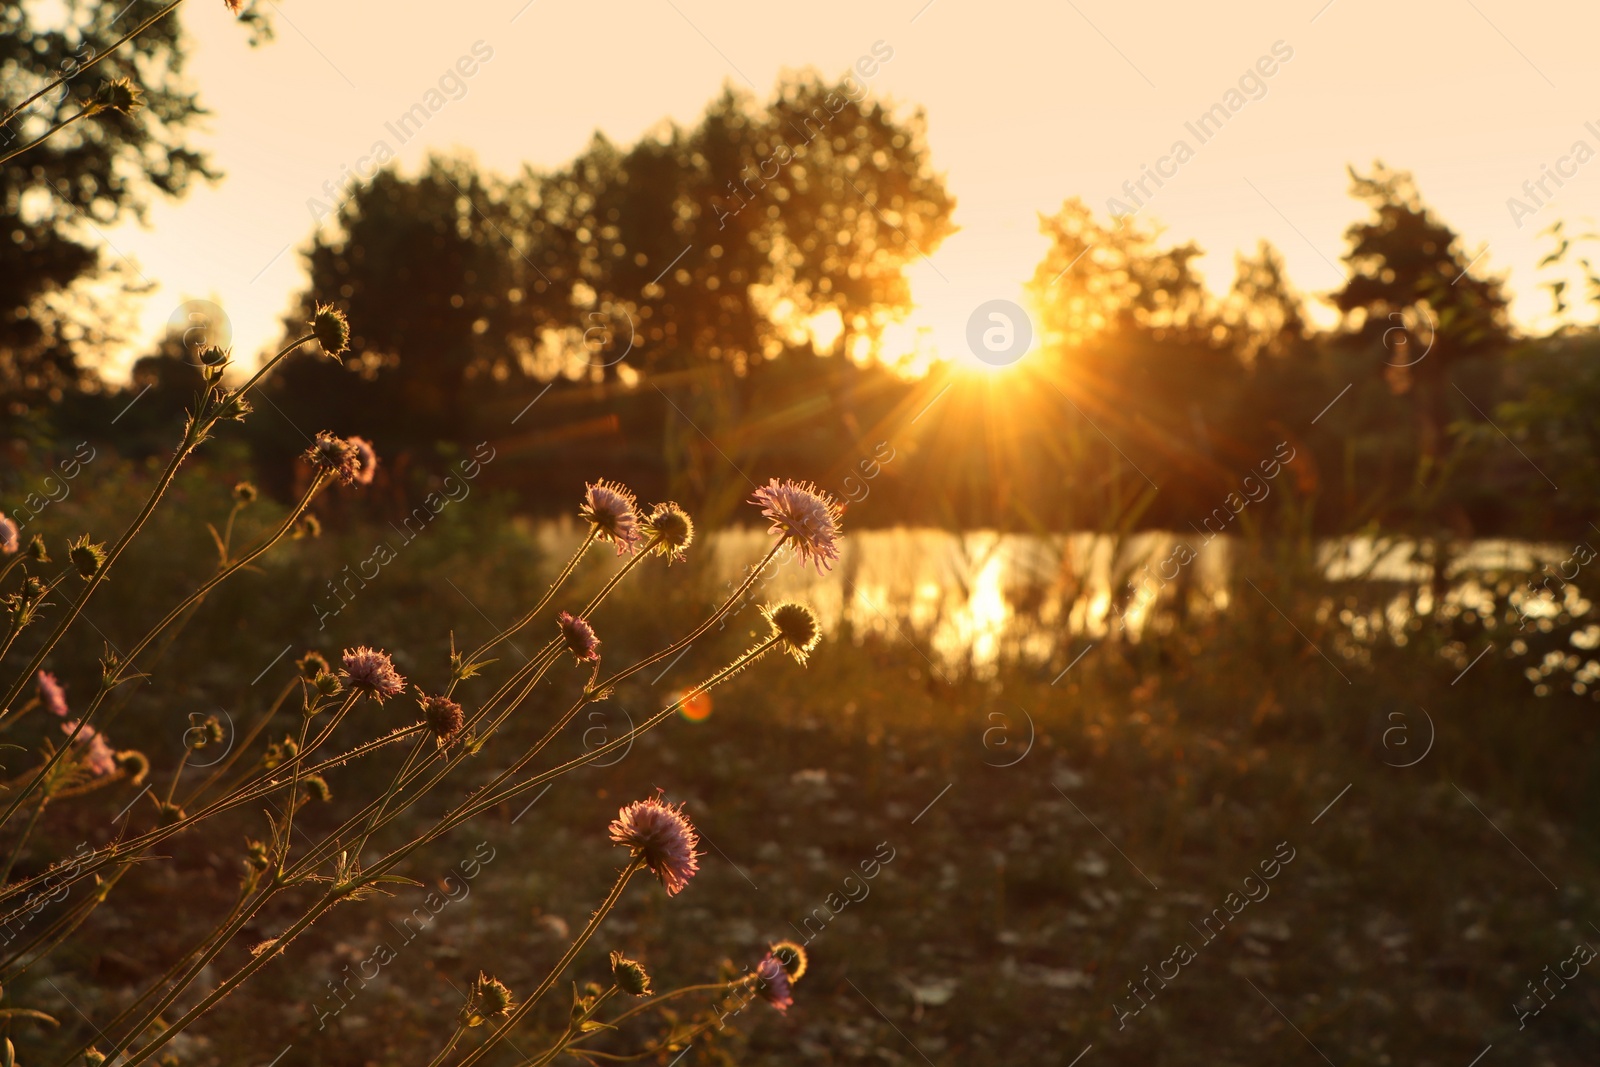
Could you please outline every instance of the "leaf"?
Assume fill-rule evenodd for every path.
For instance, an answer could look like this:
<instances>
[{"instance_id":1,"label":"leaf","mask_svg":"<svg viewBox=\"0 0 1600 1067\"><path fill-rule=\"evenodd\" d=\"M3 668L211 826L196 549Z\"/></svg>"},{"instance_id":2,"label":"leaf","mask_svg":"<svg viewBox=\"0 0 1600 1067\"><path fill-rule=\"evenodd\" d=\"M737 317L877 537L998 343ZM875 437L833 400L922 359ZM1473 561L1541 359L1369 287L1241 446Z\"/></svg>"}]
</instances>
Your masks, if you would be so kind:
<instances>
[{"instance_id":1,"label":"leaf","mask_svg":"<svg viewBox=\"0 0 1600 1067\"><path fill-rule=\"evenodd\" d=\"M23 1019L45 1023L52 1027L59 1027L59 1021L44 1012L25 1008L6 1008L0 1010L0 1020Z\"/></svg>"}]
</instances>

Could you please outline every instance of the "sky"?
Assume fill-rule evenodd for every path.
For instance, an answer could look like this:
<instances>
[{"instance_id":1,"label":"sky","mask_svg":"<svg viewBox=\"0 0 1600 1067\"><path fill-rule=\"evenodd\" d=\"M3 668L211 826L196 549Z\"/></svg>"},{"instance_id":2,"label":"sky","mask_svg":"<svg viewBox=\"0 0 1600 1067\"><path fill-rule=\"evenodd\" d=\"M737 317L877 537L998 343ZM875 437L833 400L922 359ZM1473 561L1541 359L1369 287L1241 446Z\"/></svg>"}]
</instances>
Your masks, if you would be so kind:
<instances>
[{"instance_id":1,"label":"sky","mask_svg":"<svg viewBox=\"0 0 1600 1067\"><path fill-rule=\"evenodd\" d=\"M1159 189L1148 177L1139 216L1206 250L1198 265L1215 291L1232 282L1234 254L1268 238L1285 256L1293 283L1313 297L1341 284L1345 229L1365 210L1348 197L1347 165L1381 160L1414 173L1427 202L1465 237L1479 273L1509 273L1514 318L1527 329L1548 328L1550 304L1535 265L1551 244L1537 232L1559 217L1576 224L1600 214L1600 159L1574 151L1579 140L1600 154L1600 75L1586 49L1600 34L1600 5L1568 1L1533 5L1502 0L1237 0L1225 5L1115 0L976 4L966 0L853 0L782 6L705 0L557 3L552 0L455 0L448 4L261 0L276 24L277 40L253 49L220 0L191 0L178 10L191 40L189 75L212 113L192 137L226 177L102 235L108 256L128 259L158 287L141 308L144 337L156 338L187 299L213 300L227 311L237 355L246 358L280 337L281 318L305 280L301 255L327 197L383 139L408 173L431 151L464 152L498 173L559 166L579 152L597 129L626 144L668 120L691 125L726 82L767 98L783 71L810 68L839 77L865 56L892 52L867 82L875 98L926 111L932 160L955 197L957 234L911 271L918 318L944 347L959 348L970 312L993 298L1017 300L1046 248L1037 221L1076 194L1105 214L1148 166L1168 173ZM417 103L438 105L426 124L404 143L386 126ZM1220 103L1228 118L1203 141L1188 125ZM1180 165L1172 154L1179 139L1192 149ZM131 352L107 370L125 374ZM157 0L135 0L137 16Z\"/></svg>"}]
</instances>

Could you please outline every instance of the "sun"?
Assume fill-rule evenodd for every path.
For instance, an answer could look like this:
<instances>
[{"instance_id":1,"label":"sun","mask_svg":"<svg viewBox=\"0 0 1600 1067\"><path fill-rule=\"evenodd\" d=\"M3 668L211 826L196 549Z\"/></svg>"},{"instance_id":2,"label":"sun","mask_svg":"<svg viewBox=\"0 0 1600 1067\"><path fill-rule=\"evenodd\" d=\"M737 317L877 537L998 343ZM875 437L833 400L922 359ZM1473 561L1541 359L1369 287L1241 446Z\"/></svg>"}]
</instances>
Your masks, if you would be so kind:
<instances>
[{"instance_id":1,"label":"sun","mask_svg":"<svg viewBox=\"0 0 1600 1067\"><path fill-rule=\"evenodd\" d=\"M1009 375L1029 360L1039 347L1038 321L1023 283L994 273L970 278L953 265L942 267L935 257L920 259L905 270L912 294L912 307L905 319L891 324L883 330L879 351L882 360L917 378L926 374L941 362L959 371L982 376Z\"/></svg>"}]
</instances>

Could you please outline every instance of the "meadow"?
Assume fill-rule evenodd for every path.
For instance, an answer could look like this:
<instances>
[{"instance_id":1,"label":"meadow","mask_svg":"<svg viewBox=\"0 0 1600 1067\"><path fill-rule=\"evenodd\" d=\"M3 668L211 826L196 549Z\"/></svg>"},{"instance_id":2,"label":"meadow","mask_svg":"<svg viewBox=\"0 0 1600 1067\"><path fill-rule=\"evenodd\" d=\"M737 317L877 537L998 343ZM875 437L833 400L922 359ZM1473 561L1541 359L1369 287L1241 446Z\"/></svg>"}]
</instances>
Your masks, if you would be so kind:
<instances>
[{"instance_id":1,"label":"meadow","mask_svg":"<svg viewBox=\"0 0 1600 1067\"><path fill-rule=\"evenodd\" d=\"M1594 944L1594 710L1581 684L1529 680L1589 619L1587 601L1525 629L1515 652L1523 580L1503 574L1492 610L1477 591L1415 616L1399 642L1351 623L1403 590L1393 581L1333 585L1287 546L1242 546L1229 609L1092 642L1070 670L1010 656L983 667L927 657L929 620L896 613L872 632L829 632L806 666L762 663L695 707L538 793L493 807L413 858L411 883L339 908L171 1045L180 1062L267 1062L282 1051L327 1065L421 1061L441 1041L480 969L518 990L538 980L587 917L616 865L601 832L621 802L657 789L685 805L702 837L702 871L682 896L627 895L558 988L607 981L606 952L623 949L667 988L737 976L782 938L806 945L811 964L786 1014L754 1003L693 1040L689 1062L1066 1063L1086 1047L1101 1062L1205 1064L1314 1060L1318 1050L1343 1062L1467 1063L1490 1043L1530 1063L1577 1063L1596 1039L1595 995L1569 972L1578 943ZM380 643L409 678L442 674L450 652L513 618L557 569L548 530L488 495L444 511L335 617L309 610L344 567L394 532L340 496L328 501L320 536L290 540L205 599L147 668L156 678L121 691L100 729L147 752L158 787L173 773L194 714L224 713L230 752L247 763L300 719L297 707L272 704L304 651ZM5 982L8 1003L44 1009L62 1022L45 1047L65 1052L182 951L188 936L228 913L263 812L245 808L207 821L134 866L63 947ZM97 670L94 645L126 643L138 620L205 577L211 534L235 503L226 462L191 469L84 619L94 635L52 661L72 701ZM593 618L607 646L661 647L718 597L722 568L693 550L669 570L644 570ZM580 755L622 735L762 631L752 606L664 671L638 674L566 732L557 756ZM16 869L20 877L118 832L108 813L132 802L134 824L151 818L130 782L50 805ZM133 508L153 472L112 458L49 515L62 528L106 529ZM707 992L591 1042L596 1052L672 1061L671 1036L711 1003ZM325 772L333 802L309 806L297 824L310 840L336 827L343 798L381 791L400 756L393 753ZM511 750L532 741L584 683L584 671L561 669L503 728ZM199 996L295 914L287 904L265 909L172 1010ZM513 1040L528 1052L561 1034L572 1000L554 995ZM416 719L413 702L362 707L347 744ZM242 542L281 521L284 507L262 499L241 510L233 529ZM610 552L589 556L572 580L575 596L597 589L618 565ZM531 637L501 650L510 665L533 648ZM181 775L184 790L211 772L195 765Z\"/></svg>"}]
</instances>

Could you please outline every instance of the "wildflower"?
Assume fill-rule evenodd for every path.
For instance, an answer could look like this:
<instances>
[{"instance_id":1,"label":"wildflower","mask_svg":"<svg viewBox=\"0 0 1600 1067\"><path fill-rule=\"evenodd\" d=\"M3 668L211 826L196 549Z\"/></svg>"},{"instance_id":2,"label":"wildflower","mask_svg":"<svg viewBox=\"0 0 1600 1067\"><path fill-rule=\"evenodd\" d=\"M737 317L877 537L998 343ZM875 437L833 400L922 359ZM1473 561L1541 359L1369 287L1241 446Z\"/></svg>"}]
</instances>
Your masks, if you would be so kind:
<instances>
[{"instance_id":1,"label":"wildflower","mask_svg":"<svg viewBox=\"0 0 1600 1067\"><path fill-rule=\"evenodd\" d=\"M257 499L258 493L256 488L250 481L241 481L233 488L233 495L236 502L242 505L253 503Z\"/></svg>"},{"instance_id":2,"label":"wildflower","mask_svg":"<svg viewBox=\"0 0 1600 1067\"><path fill-rule=\"evenodd\" d=\"M320 537L321 527L320 521L314 514L306 513L296 522L292 535L294 539Z\"/></svg>"},{"instance_id":3,"label":"wildflower","mask_svg":"<svg viewBox=\"0 0 1600 1067\"><path fill-rule=\"evenodd\" d=\"M319 801L325 803L329 802L331 798L331 790L325 779L319 775L309 775L302 779L302 783L306 788L308 797L313 797Z\"/></svg>"},{"instance_id":4,"label":"wildflower","mask_svg":"<svg viewBox=\"0 0 1600 1067\"><path fill-rule=\"evenodd\" d=\"M675 502L664 502L656 505L644 522L645 527L654 535L656 550L667 556L669 563L683 560L685 551L692 542L694 534L693 524L687 513Z\"/></svg>"},{"instance_id":5,"label":"wildflower","mask_svg":"<svg viewBox=\"0 0 1600 1067\"><path fill-rule=\"evenodd\" d=\"M310 324L315 338L326 354L337 360L349 349L350 330L345 315L330 305L316 304L314 311L314 317Z\"/></svg>"},{"instance_id":6,"label":"wildflower","mask_svg":"<svg viewBox=\"0 0 1600 1067\"><path fill-rule=\"evenodd\" d=\"M770 532L778 534L793 545L801 561L814 563L819 573L825 572L837 561L842 509L832 497L812 484L771 479L768 485L757 489L751 501L762 506L762 514L771 521Z\"/></svg>"},{"instance_id":7,"label":"wildflower","mask_svg":"<svg viewBox=\"0 0 1600 1067\"><path fill-rule=\"evenodd\" d=\"M504 1016L509 1012L512 1004L512 995L509 989L497 979L480 971L471 988L467 1003L462 1008L460 1018L468 1027L476 1027L490 1020Z\"/></svg>"},{"instance_id":8,"label":"wildflower","mask_svg":"<svg viewBox=\"0 0 1600 1067\"><path fill-rule=\"evenodd\" d=\"M0 513L0 554L8 555L15 554L20 548L20 533L15 521Z\"/></svg>"},{"instance_id":9,"label":"wildflower","mask_svg":"<svg viewBox=\"0 0 1600 1067\"><path fill-rule=\"evenodd\" d=\"M36 534L29 543L27 551L29 558L38 563L46 563L50 562L45 542L42 536Z\"/></svg>"},{"instance_id":10,"label":"wildflower","mask_svg":"<svg viewBox=\"0 0 1600 1067\"><path fill-rule=\"evenodd\" d=\"M820 641L820 631L818 623L810 609L800 604L791 602L763 608L762 612L780 643L799 663L804 664L809 654Z\"/></svg>"},{"instance_id":11,"label":"wildflower","mask_svg":"<svg viewBox=\"0 0 1600 1067\"><path fill-rule=\"evenodd\" d=\"M584 502L580 509L580 516L593 526L601 539L616 544L618 556L632 551L642 537L639 530L635 496L622 485L602 480L587 484Z\"/></svg>"},{"instance_id":12,"label":"wildflower","mask_svg":"<svg viewBox=\"0 0 1600 1067\"><path fill-rule=\"evenodd\" d=\"M70 713L63 690L55 676L49 672L41 670L37 674L36 683L40 699L46 709L58 716L65 717Z\"/></svg>"},{"instance_id":13,"label":"wildflower","mask_svg":"<svg viewBox=\"0 0 1600 1067\"><path fill-rule=\"evenodd\" d=\"M243 0L224 0L225 6L230 13L238 17L242 13Z\"/></svg>"},{"instance_id":14,"label":"wildflower","mask_svg":"<svg viewBox=\"0 0 1600 1067\"><path fill-rule=\"evenodd\" d=\"M318 432L312 446L303 454L303 458L319 470L337 478L342 484L350 484L357 481L360 473L360 455L357 447L349 441L326 431Z\"/></svg>"},{"instance_id":15,"label":"wildflower","mask_svg":"<svg viewBox=\"0 0 1600 1067\"><path fill-rule=\"evenodd\" d=\"M137 750L121 750L114 754L117 767L133 786L142 784L148 773L150 765L148 758L145 754Z\"/></svg>"},{"instance_id":16,"label":"wildflower","mask_svg":"<svg viewBox=\"0 0 1600 1067\"><path fill-rule=\"evenodd\" d=\"M98 777L114 774L117 769L116 756L103 737L93 726L84 725L79 731L78 720L69 720L61 725L63 732L70 735L77 729L79 734L73 744L82 748L84 764L93 776Z\"/></svg>"},{"instance_id":17,"label":"wildflower","mask_svg":"<svg viewBox=\"0 0 1600 1067\"><path fill-rule=\"evenodd\" d=\"M447 747L455 738L463 727L464 715L460 705L444 696L424 696L420 701L426 726L436 737L441 747Z\"/></svg>"},{"instance_id":18,"label":"wildflower","mask_svg":"<svg viewBox=\"0 0 1600 1067\"><path fill-rule=\"evenodd\" d=\"M318 652L314 650L307 650L304 655L295 661L295 665L300 669L304 677L314 679L317 675L330 672L330 667L326 659Z\"/></svg>"},{"instance_id":19,"label":"wildflower","mask_svg":"<svg viewBox=\"0 0 1600 1067\"><path fill-rule=\"evenodd\" d=\"M788 940L783 940L770 946L771 954L777 958L782 965L791 983L798 981L807 971L809 962L807 954L803 946L796 942Z\"/></svg>"},{"instance_id":20,"label":"wildflower","mask_svg":"<svg viewBox=\"0 0 1600 1067\"><path fill-rule=\"evenodd\" d=\"M625 956L621 951L611 951L610 958L613 979L617 987L624 992L634 996L648 996L652 991L651 978L642 964Z\"/></svg>"},{"instance_id":21,"label":"wildflower","mask_svg":"<svg viewBox=\"0 0 1600 1067\"><path fill-rule=\"evenodd\" d=\"M558 616L558 626L567 650L575 656L578 663L589 662L598 662L600 655L599 650L600 642L589 623L585 620L562 611Z\"/></svg>"},{"instance_id":22,"label":"wildflower","mask_svg":"<svg viewBox=\"0 0 1600 1067\"><path fill-rule=\"evenodd\" d=\"M107 555L103 545L90 543L88 535L84 535L69 544L69 558L80 574L86 580L93 578L105 564Z\"/></svg>"},{"instance_id":23,"label":"wildflower","mask_svg":"<svg viewBox=\"0 0 1600 1067\"><path fill-rule=\"evenodd\" d=\"M354 480L356 484L365 486L371 483L374 478L378 461L376 453L370 442L361 437L353 435L346 440L356 450L358 462Z\"/></svg>"},{"instance_id":24,"label":"wildflower","mask_svg":"<svg viewBox=\"0 0 1600 1067\"><path fill-rule=\"evenodd\" d=\"M403 692L405 687L405 680L395 669L390 658L386 653L363 646L345 650L342 657L343 668L341 675L344 681L355 689L367 692L380 703Z\"/></svg>"},{"instance_id":25,"label":"wildflower","mask_svg":"<svg viewBox=\"0 0 1600 1067\"><path fill-rule=\"evenodd\" d=\"M312 687L319 696L326 697L331 697L338 694L342 687L338 678L328 670L320 670L312 680Z\"/></svg>"},{"instance_id":26,"label":"wildflower","mask_svg":"<svg viewBox=\"0 0 1600 1067\"><path fill-rule=\"evenodd\" d=\"M793 1004L790 976L782 961L770 950L757 966L756 973L758 977L756 988L759 995L782 1014Z\"/></svg>"},{"instance_id":27,"label":"wildflower","mask_svg":"<svg viewBox=\"0 0 1600 1067\"><path fill-rule=\"evenodd\" d=\"M92 1047L84 1051L84 1067L102 1067L106 1059L105 1054Z\"/></svg>"},{"instance_id":28,"label":"wildflower","mask_svg":"<svg viewBox=\"0 0 1600 1067\"><path fill-rule=\"evenodd\" d=\"M670 805L657 797L626 805L609 827L611 841L631 848L634 856L643 860L664 886L669 896L677 895L698 870L698 836L679 806Z\"/></svg>"},{"instance_id":29,"label":"wildflower","mask_svg":"<svg viewBox=\"0 0 1600 1067\"><path fill-rule=\"evenodd\" d=\"M255 840L248 840L246 863L249 868L257 872L263 872L271 865L271 855L265 843Z\"/></svg>"},{"instance_id":30,"label":"wildflower","mask_svg":"<svg viewBox=\"0 0 1600 1067\"><path fill-rule=\"evenodd\" d=\"M126 78L121 78L102 83L97 92L90 106L92 115L103 111L113 111L126 115L142 106L142 91Z\"/></svg>"}]
</instances>

